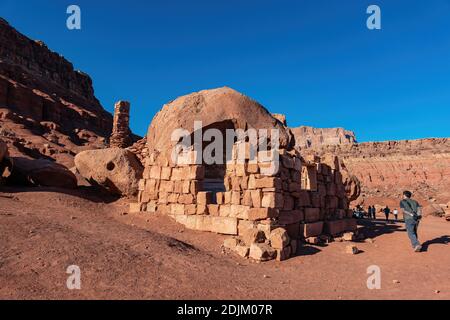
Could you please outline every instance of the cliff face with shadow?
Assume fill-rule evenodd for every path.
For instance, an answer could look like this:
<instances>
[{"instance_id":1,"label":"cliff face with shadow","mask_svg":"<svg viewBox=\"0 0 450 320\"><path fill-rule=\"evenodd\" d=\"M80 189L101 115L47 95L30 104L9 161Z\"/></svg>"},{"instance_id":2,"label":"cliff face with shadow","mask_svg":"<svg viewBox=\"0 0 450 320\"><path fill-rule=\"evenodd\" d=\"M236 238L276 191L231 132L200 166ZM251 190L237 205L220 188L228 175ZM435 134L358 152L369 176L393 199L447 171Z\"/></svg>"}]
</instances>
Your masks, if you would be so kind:
<instances>
[{"instance_id":1,"label":"cliff face with shadow","mask_svg":"<svg viewBox=\"0 0 450 320\"><path fill-rule=\"evenodd\" d=\"M111 132L113 116L105 111L95 96L91 78L87 75L74 69L73 65L62 56L48 49L43 42L31 40L17 31L4 20L0 18L0 137L8 144L10 156L22 156L34 158L49 158L68 166L73 166L73 156L81 150L103 147Z\"/></svg>"}]
</instances>

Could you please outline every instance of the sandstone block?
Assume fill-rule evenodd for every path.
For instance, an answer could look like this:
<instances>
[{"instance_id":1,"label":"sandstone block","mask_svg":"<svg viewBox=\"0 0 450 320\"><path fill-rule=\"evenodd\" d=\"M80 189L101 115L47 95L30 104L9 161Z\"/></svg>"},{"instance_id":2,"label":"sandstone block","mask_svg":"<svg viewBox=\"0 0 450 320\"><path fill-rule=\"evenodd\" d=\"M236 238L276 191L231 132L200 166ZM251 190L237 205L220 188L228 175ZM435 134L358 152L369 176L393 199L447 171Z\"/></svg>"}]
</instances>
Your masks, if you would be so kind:
<instances>
[{"instance_id":1,"label":"sandstone block","mask_svg":"<svg viewBox=\"0 0 450 320\"><path fill-rule=\"evenodd\" d=\"M223 245L224 247L231 250L235 250L236 248L239 243L238 239L234 238L227 238L229 239L225 239Z\"/></svg>"},{"instance_id":2,"label":"sandstone block","mask_svg":"<svg viewBox=\"0 0 450 320\"><path fill-rule=\"evenodd\" d=\"M255 260L260 261L268 261L274 259L276 256L276 250L272 248L268 245L263 243L255 243L250 246L249 257Z\"/></svg>"},{"instance_id":3,"label":"sandstone block","mask_svg":"<svg viewBox=\"0 0 450 320\"><path fill-rule=\"evenodd\" d=\"M231 213L231 205L220 205L219 208L219 216L222 217L230 217Z\"/></svg>"},{"instance_id":4,"label":"sandstone block","mask_svg":"<svg viewBox=\"0 0 450 320\"><path fill-rule=\"evenodd\" d=\"M210 204L212 204L213 195L212 192L198 192L197 195L197 204L205 205Z\"/></svg>"},{"instance_id":5,"label":"sandstone block","mask_svg":"<svg viewBox=\"0 0 450 320\"><path fill-rule=\"evenodd\" d=\"M266 239L265 233L261 230L260 230L253 228L252 229L248 229L243 232L241 236L241 237L243 241L247 246L251 246L254 243L264 243Z\"/></svg>"},{"instance_id":6,"label":"sandstone block","mask_svg":"<svg viewBox=\"0 0 450 320\"><path fill-rule=\"evenodd\" d=\"M234 205L239 205L240 203L240 201L241 193L237 191L232 191L231 196L231 204Z\"/></svg>"},{"instance_id":7,"label":"sandstone block","mask_svg":"<svg viewBox=\"0 0 450 320\"><path fill-rule=\"evenodd\" d=\"M251 195L252 205L254 208L260 208L262 204L262 194L261 190L257 189L259 190L252 190L250 191Z\"/></svg>"},{"instance_id":8,"label":"sandstone block","mask_svg":"<svg viewBox=\"0 0 450 320\"><path fill-rule=\"evenodd\" d=\"M281 179L280 178L272 177L264 177L255 180L255 188L271 188L282 189Z\"/></svg>"},{"instance_id":9,"label":"sandstone block","mask_svg":"<svg viewBox=\"0 0 450 320\"><path fill-rule=\"evenodd\" d=\"M174 215L184 215L185 213L185 205L181 204L178 204L174 203L172 204L171 205L171 214Z\"/></svg>"},{"instance_id":10,"label":"sandstone block","mask_svg":"<svg viewBox=\"0 0 450 320\"><path fill-rule=\"evenodd\" d=\"M208 215L209 213L208 209L209 209L207 205L205 204L197 204L197 215Z\"/></svg>"},{"instance_id":11,"label":"sandstone block","mask_svg":"<svg viewBox=\"0 0 450 320\"><path fill-rule=\"evenodd\" d=\"M164 180L160 181L160 186L159 188L160 192L172 193L174 190L174 182L172 181L167 181Z\"/></svg>"},{"instance_id":12,"label":"sandstone block","mask_svg":"<svg viewBox=\"0 0 450 320\"><path fill-rule=\"evenodd\" d=\"M293 210L291 211L280 211L279 217L278 218L278 222L283 225L287 225L299 222L304 220L304 212L301 210Z\"/></svg>"},{"instance_id":13,"label":"sandstone block","mask_svg":"<svg viewBox=\"0 0 450 320\"><path fill-rule=\"evenodd\" d=\"M269 218L274 218L278 217L279 213L280 212L276 209L272 208L250 208L248 214L249 215L248 219L253 221L262 220Z\"/></svg>"},{"instance_id":14,"label":"sandstone block","mask_svg":"<svg viewBox=\"0 0 450 320\"><path fill-rule=\"evenodd\" d=\"M322 232L324 223L322 222L316 222L314 223L308 223L304 224L304 237L306 238L311 237L315 237L319 236Z\"/></svg>"},{"instance_id":15,"label":"sandstone block","mask_svg":"<svg viewBox=\"0 0 450 320\"><path fill-rule=\"evenodd\" d=\"M171 176L172 168L168 167L162 167L161 172L161 179L164 180L170 180Z\"/></svg>"},{"instance_id":16,"label":"sandstone block","mask_svg":"<svg viewBox=\"0 0 450 320\"><path fill-rule=\"evenodd\" d=\"M219 217L209 216L207 217L211 219L211 232L219 233L220 234L237 235L238 231L237 229L238 221L236 218L224 217Z\"/></svg>"},{"instance_id":17,"label":"sandstone block","mask_svg":"<svg viewBox=\"0 0 450 320\"><path fill-rule=\"evenodd\" d=\"M319 220L320 218L320 209L318 208L305 208L305 221L308 222L315 222Z\"/></svg>"},{"instance_id":18,"label":"sandstone block","mask_svg":"<svg viewBox=\"0 0 450 320\"><path fill-rule=\"evenodd\" d=\"M246 258L248 257L250 248L246 246L242 245L237 245L235 248L235 252L240 256L244 258Z\"/></svg>"},{"instance_id":19,"label":"sandstone block","mask_svg":"<svg viewBox=\"0 0 450 320\"><path fill-rule=\"evenodd\" d=\"M270 233L270 239L269 237L270 243L272 248L278 249L282 249L290 244L290 240L289 236L286 230L282 228L277 228Z\"/></svg>"},{"instance_id":20,"label":"sandstone block","mask_svg":"<svg viewBox=\"0 0 450 320\"><path fill-rule=\"evenodd\" d=\"M185 214L190 215L195 215L197 212L197 206L194 204L189 204L185 206Z\"/></svg>"}]
</instances>

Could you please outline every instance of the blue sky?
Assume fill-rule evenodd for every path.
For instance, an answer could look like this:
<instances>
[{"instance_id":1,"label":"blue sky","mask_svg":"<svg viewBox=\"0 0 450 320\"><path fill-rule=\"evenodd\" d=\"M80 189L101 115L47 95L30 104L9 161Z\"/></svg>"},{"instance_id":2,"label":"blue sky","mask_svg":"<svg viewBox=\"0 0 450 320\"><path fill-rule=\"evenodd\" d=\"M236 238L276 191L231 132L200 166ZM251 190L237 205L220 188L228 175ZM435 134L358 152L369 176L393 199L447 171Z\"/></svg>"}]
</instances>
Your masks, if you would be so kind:
<instances>
[{"instance_id":1,"label":"blue sky","mask_svg":"<svg viewBox=\"0 0 450 320\"><path fill-rule=\"evenodd\" d=\"M355 131L359 141L375 141L450 136L450 0L409 1L403 0L376 1L334 0L285 1L281 0L236 0L110 1L0 0L0 14L21 32L34 39L43 40L51 49L60 53L72 62L76 68L88 73L93 78L96 95L107 110L112 111L114 102L120 98L132 102L131 126L134 132L144 135L155 113L167 102L181 95L208 88L229 86L257 100L272 112L286 114L289 126L342 127ZM71 4L80 5L82 14L82 31L69 31L66 27L66 9ZM380 5L382 14L382 30L369 31L366 27L366 8L372 4Z\"/></svg>"}]
</instances>

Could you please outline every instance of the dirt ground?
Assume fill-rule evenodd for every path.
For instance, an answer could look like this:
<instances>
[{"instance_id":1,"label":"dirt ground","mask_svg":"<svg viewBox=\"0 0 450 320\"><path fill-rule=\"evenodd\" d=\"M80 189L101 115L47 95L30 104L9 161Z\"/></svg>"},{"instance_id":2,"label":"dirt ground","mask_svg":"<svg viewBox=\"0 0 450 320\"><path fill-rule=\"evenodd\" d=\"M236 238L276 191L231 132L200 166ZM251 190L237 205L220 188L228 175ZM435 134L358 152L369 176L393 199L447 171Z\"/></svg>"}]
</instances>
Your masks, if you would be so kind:
<instances>
[{"instance_id":1,"label":"dirt ground","mask_svg":"<svg viewBox=\"0 0 450 320\"><path fill-rule=\"evenodd\" d=\"M296 257L284 262L255 263L222 251L221 246L224 236L187 230L166 217L147 214L123 215L127 210L126 200L104 202L104 198L89 190L81 190L68 193L47 189L4 189L0 193L0 299L450 299L450 223L434 217L425 218L420 227L420 237L424 244L424 253L413 253L402 223L367 222L361 226L374 242L361 242L356 244L362 253L355 255L345 254L345 247L349 243L333 242L326 246L305 246L300 248ZM67 275L66 270L69 265L78 265L81 271L81 290L68 290L66 286ZM381 290L368 290L367 285L367 267L377 265L381 270Z\"/></svg>"}]
</instances>

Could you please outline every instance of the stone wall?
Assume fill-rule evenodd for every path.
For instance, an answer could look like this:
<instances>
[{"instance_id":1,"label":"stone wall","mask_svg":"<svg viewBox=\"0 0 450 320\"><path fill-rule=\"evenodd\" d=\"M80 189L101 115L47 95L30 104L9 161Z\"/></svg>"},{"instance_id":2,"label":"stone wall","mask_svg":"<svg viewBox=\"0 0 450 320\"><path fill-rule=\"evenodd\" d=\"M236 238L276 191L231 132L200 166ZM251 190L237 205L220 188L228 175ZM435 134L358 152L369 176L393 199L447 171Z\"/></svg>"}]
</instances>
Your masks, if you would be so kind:
<instances>
[{"instance_id":1,"label":"stone wall","mask_svg":"<svg viewBox=\"0 0 450 320\"><path fill-rule=\"evenodd\" d=\"M258 161L250 160L252 146L247 142L238 142L233 147L233 157L225 163L226 171L223 181L224 191L209 191L205 177L206 165L196 164L197 154L192 150L180 155L183 161L178 161L176 165L167 160L158 161L156 155L152 154L147 158L143 178L140 182L138 202L130 205L130 212L157 212L170 215L178 222L190 229L213 232L235 236L231 241L235 243L234 249L238 250L242 256L249 256L258 260L285 259L295 252L299 240L306 240L325 234L334 235L356 230L356 224L348 207L348 202L337 159L331 158L324 164L316 155L304 159L297 151L278 150L280 158L278 170L268 170L275 162L260 159L277 159L273 151L258 151ZM238 161L236 156L243 149L244 161Z\"/></svg>"}]
</instances>

